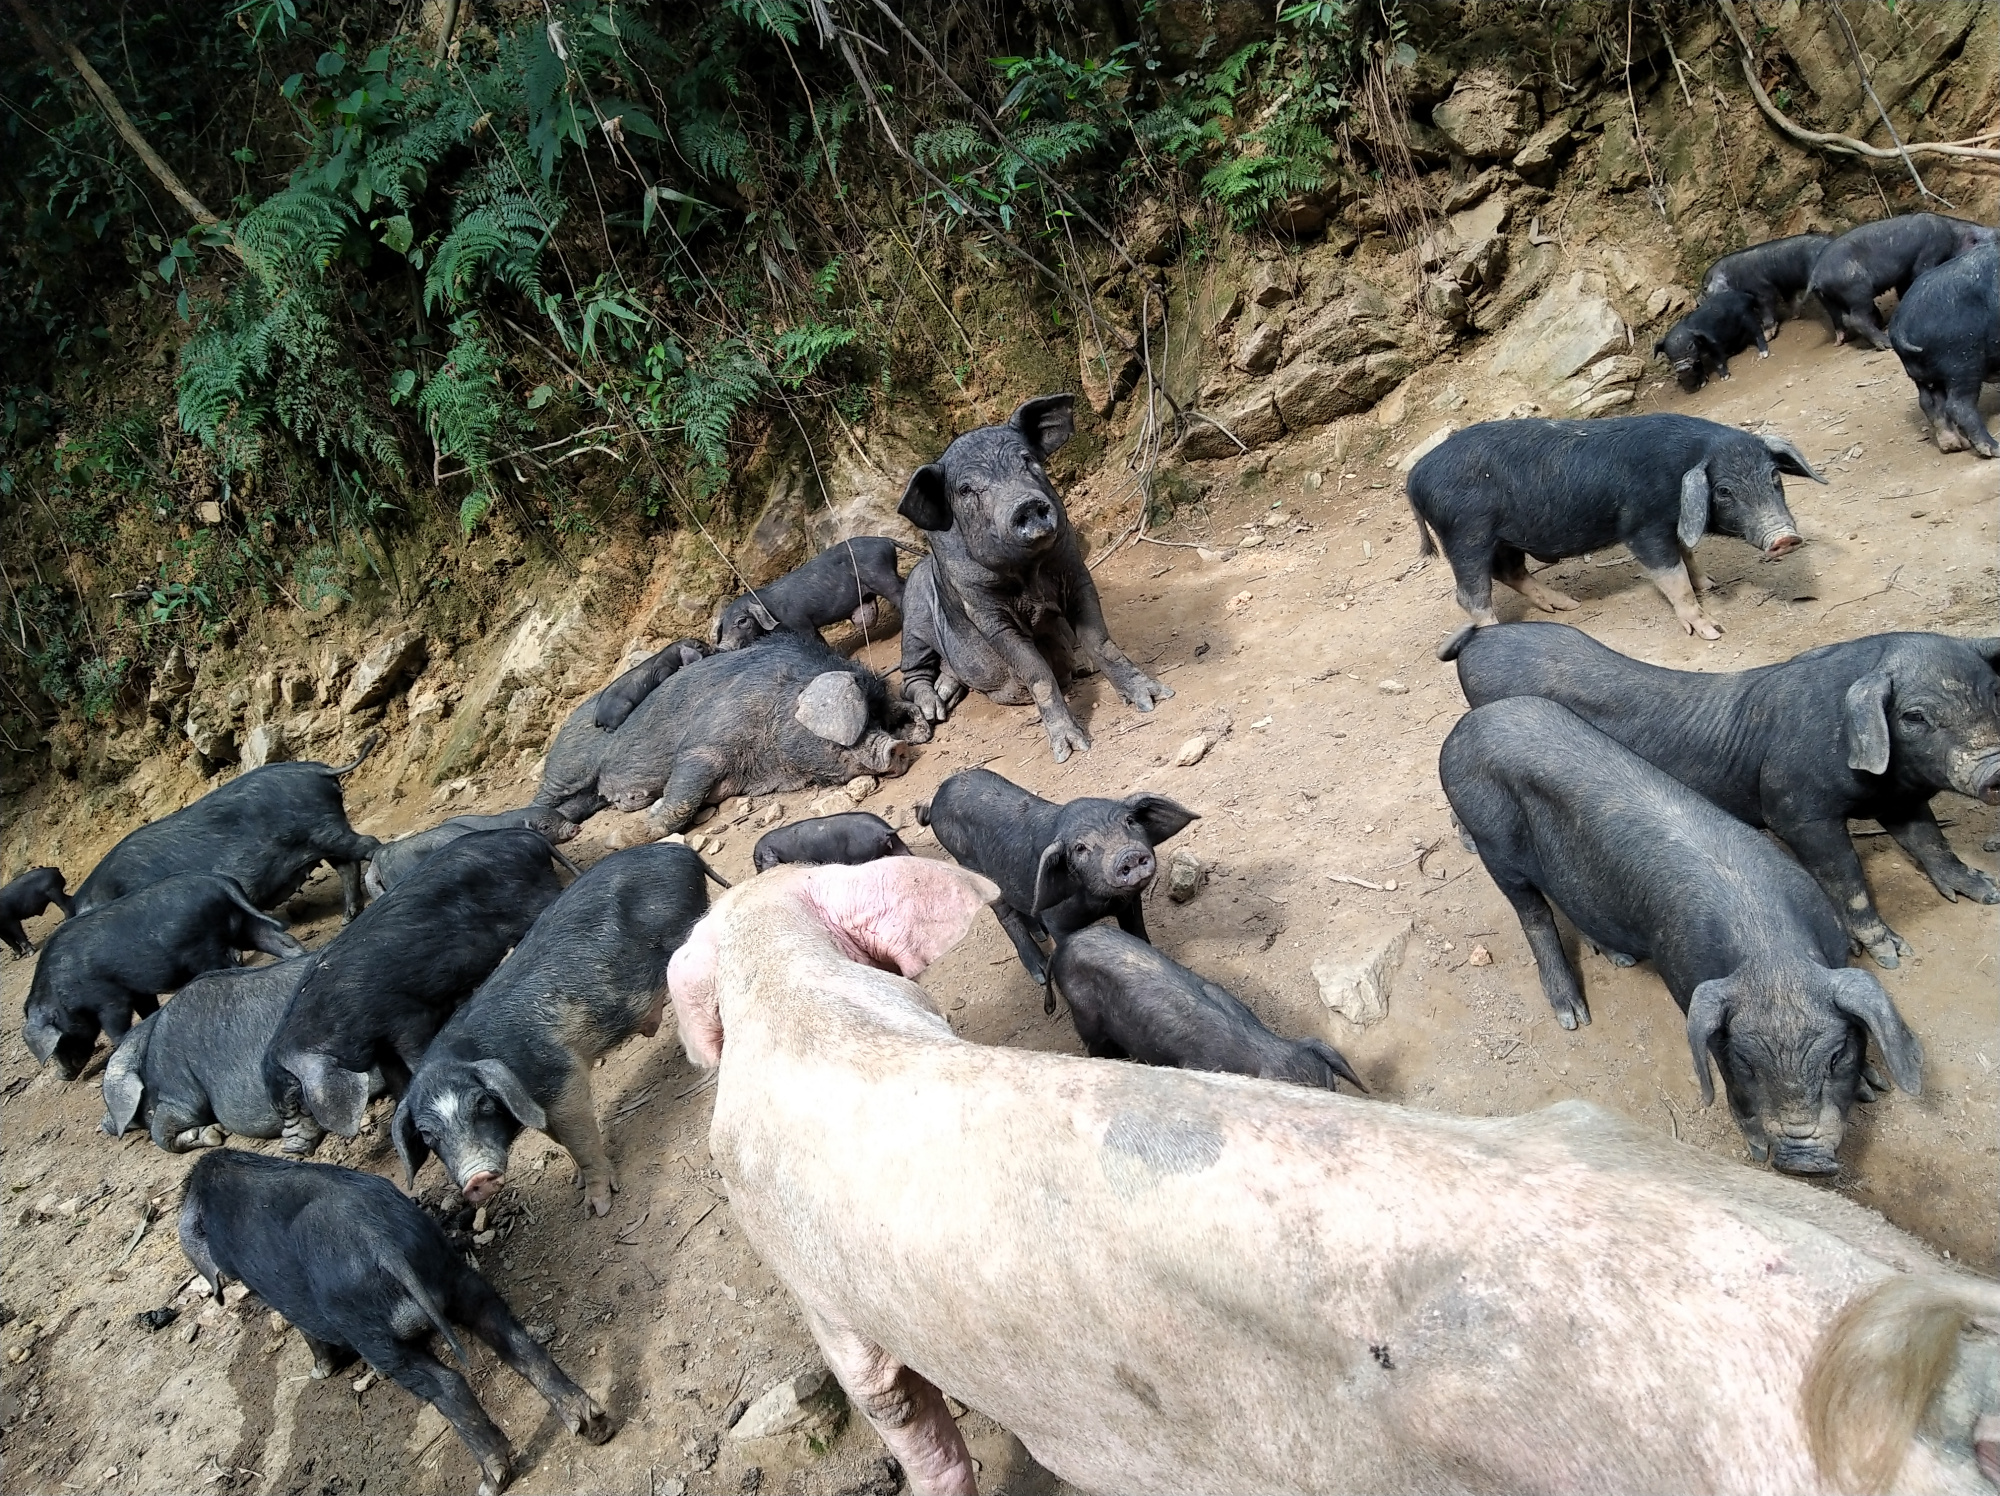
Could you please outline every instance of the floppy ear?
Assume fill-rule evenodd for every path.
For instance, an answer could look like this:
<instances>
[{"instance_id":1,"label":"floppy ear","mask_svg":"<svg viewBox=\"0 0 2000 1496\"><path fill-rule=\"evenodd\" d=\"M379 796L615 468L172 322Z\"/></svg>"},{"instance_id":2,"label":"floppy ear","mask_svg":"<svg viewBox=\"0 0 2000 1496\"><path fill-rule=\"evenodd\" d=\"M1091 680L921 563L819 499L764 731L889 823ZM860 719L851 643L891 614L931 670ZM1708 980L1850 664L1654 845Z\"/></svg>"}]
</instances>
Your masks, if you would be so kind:
<instances>
[{"instance_id":1,"label":"floppy ear","mask_svg":"<svg viewBox=\"0 0 2000 1496\"><path fill-rule=\"evenodd\" d=\"M1892 694L1892 680L1886 671L1874 671L1855 681L1848 689L1845 699L1845 733L1848 767L1865 773L1881 774L1887 771L1890 759L1890 738L1886 710Z\"/></svg>"},{"instance_id":2,"label":"floppy ear","mask_svg":"<svg viewBox=\"0 0 2000 1496\"><path fill-rule=\"evenodd\" d=\"M858 681L851 671L828 671L814 678L800 693L794 712L795 719L818 737L842 747L853 747L861 738L868 728L868 703Z\"/></svg>"},{"instance_id":3,"label":"floppy ear","mask_svg":"<svg viewBox=\"0 0 2000 1496\"><path fill-rule=\"evenodd\" d=\"M1817 471L1794 444L1782 436L1764 435L1759 438L1773 458L1775 464L1780 471L1808 478L1823 486L1829 481Z\"/></svg>"},{"instance_id":4,"label":"floppy ear","mask_svg":"<svg viewBox=\"0 0 2000 1496\"><path fill-rule=\"evenodd\" d=\"M748 601L747 610L752 618L767 632L776 632L780 626L773 614L753 595Z\"/></svg>"},{"instance_id":5,"label":"floppy ear","mask_svg":"<svg viewBox=\"0 0 2000 1496\"><path fill-rule=\"evenodd\" d=\"M546 1131L547 1123L543 1109L533 1100L517 1076L504 1062L489 1058L474 1062L472 1069L477 1076L524 1126Z\"/></svg>"},{"instance_id":6,"label":"floppy ear","mask_svg":"<svg viewBox=\"0 0 2000 1496\"><path fill-rule=\"evenodd\" d=\"M293 1057L289 1067L298 1076L306 1106L320 1126L350 1139L358 1135L368 1100L369 1082L365 1074L344 1069L323 1054L309 1053Z\"/></svg>"},{"instance_id":7,"label":"floppy ear","mask_svg":"<svg viewBox=\"0 0 2000 1496\"><path fill-rule=\"evenodd\" d=\"M1059 904L1079 893L1081 887L1068 861L1066 845L1061 841L1055 841L1044 848L1038 861L1031 913L1036 914Z\"/></svg>"},{"instance_id":8,"label":"floppy ear","mask_svg":"<svg viewBox=\"0 0 2000 1496\"><path fill-rule=\"evenodd\" d=\"M898 507L898 513L919 529L930 531L945 531L952 528L953 516L949 501L944 469L936 464L927 464L913 473Z\"/></svg>"},{"instance_id":9,"label":"floppy ear","mask_svg":"<svg viewBox=\"0 0 2000 1496\"><path fill-rule=\"evenodd\" d=\"M879 859L859 866L827 865L800 870L805 903L854 959L913 979L962 939L982 910L1000 900L1000 891L990 879L955 864L916 857Z\"/></svg>"},{"instance_id":10,"label":"floppy ear","mask_svg":"<svg viewBox=\"0 0 2000 1496\"><path fill-rule=\"evenodd\" d=\"M707 657L708 650L694 641L684 640L678 646L678 652L683 666L691 665L701 659Z\"/></svg>"},{"instance_id":11,"label":"floppy ear","mask_svg":"<svg viewBox=\"0 0 2000 1496\"><path fill-rule=\"evenodd\" d=\"M1008 424L1022 435L1045 456L1052 454L1070 439L1074 432L1074 395L1066 393L1034 398L1025 402L1010 416Z\"/></svg>"},{"instance_id":12,"label":"floppy ear","mask_svg":"<svg viewBox=\"0 0 2000 1496\"><path fill-rule=\"evenodd\" d=\"M716 990L718 958L717 913L713 911L695 924L684 943L670 956L668 980L683 1049L694 1063L708 1070L719 1066L724 1038Z\"/></svg>"},{"instance_id":13,"label":"floppy ear","mask_svg":"<svg viewBox=\"0 0 2000 1496\"><path fill-rule=\"evenodd\" d=\"M1921 1044L1903 1020L1888 993L1872 975L1852 967L1832 970L1834 1004L1843 1012L1864 1023L1887 1064L1894 1083L1912 1097L1921 1094L1923 1056Z\"/></svg>"},{"instance_id":14,"label":"floppy ear","mask_svg":"<svg viewBox=\"0 0 2000 1496\"><path fill-rule=\"evenodd\" d=\"M22 1035L24 1042L39 1064L46 1065L56 1048L62 1036L53 1026L34 1020L28 1020L23 1024Z\"/></svg>"},{"instance_id":15,"label":"floppy ear","mask_svg":"<svg viewBox=\"0 0 2000 1496\"><path fill-rule=\"evenodd\" d=\"M1692 339L1702 348L1712 355L1719 353L1719 347L1712 335L1702 330L1696 329L1691 332Z\"/></svg>"},{"instance_id":16,"label":"floppy ear","mask_svg":"<svg viewBox=\"0 0 2000 1496\"><path fill-rule=\"evenodd\" d=\"M1705 462L1688 470L1683 476L1676 536L1683 549L1692 550L1707 530L1709 513L1709 482Z\"/></svg>"},{"instance_id":17,"label":"floppy ear","mask_svg":"<svg viewBox=\"0 0 2000 1496\"><path fill-rule=\"evenodd\" d=\"M121 1137L130 1126L144 1099L144 1081L133 1069L113 1070L108 1063L102 1084L107 1113L102 1129L114 1138ZM114 1053L113 1064L118 1059Z\"/></svg>"},{"instance_id":18,"label":"floppy ear","mask_svg":"<svg viewBox=\"0 0 2000 1496\"><path fill-rule=\"evenodd\" d=\"M1156 846L1179 833L1200 816L1166 797L1148 792L1130 795L1124 802L1138 822L1151 844Z\"/></svg>"},{"instance_id":19,"label":"floppy ear","mask_svg":"<svg viewBox=\"0 0 2000 1496\"><path fill-rule=\"evenodd\" d=\"M1653 346L1652 351L1655 356L1660 356L1664 354L1665 350L1665 346L1664 339L1657 340Z\"/></svg>"},{"instance_id":20,"label":"floppy ear","mask_svg":"<svg viewBox=\"0 0 2000 1496\"><path fill-rule=\"evenodd\" d=\"M1691 999L1687 1017L1687 1033L1703 1105L1710 1105L1714 1098L1710 1069L1711 1061L1710 1042L1721 1030L1726 1020L1730 993L1727 978L1707 980L1696 987Z\"/></svg>"},{"instance_id":21,"label":"floppy ear","mask_svg":"<svg viewBox=\"0 0 2000 1496\"><path fill-rule=\"evenodd\" d=\"M392 1118L391 1133L393 1142L406 1171L406 1191L414 1194L416 1177L430 1155L430 1150L421 1135L411 1107L410 1097L406 1094L399 1103Z\"/></svg>"}]
</instances>

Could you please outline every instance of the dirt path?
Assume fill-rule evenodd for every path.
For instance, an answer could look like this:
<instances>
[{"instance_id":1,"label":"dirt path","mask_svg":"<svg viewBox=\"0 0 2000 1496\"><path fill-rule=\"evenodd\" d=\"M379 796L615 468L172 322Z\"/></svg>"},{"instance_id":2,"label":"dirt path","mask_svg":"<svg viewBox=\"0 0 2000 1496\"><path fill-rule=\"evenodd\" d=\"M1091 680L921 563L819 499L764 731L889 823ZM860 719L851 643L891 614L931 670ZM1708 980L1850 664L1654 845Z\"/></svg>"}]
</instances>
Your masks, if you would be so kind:
<instances>
[{"instance_id":1,"label":"dirt path","mask_svg":"<svg viewBox=\"0 0 2000 1496\"><path fill-rule=\"evenodd\" d=\"M1241 994L1280 1032L1322 1034L1350 1057L1380 1099L1455 1112L1514 1113L1578 1095L1729 1158L1744 1153L1724 1107L1700 1108L1679 1014L1649 968L1618 971L1586 949L1580 962L1594 1023L1573 1035L1554 1024L1511 910L1451 833L1434 759L1463 704L1434 647L1460 620L1442 564L1411 573L1416 541L1393 463L1438 425L1505 413L1431 404L1448 383L1476 391L1479 370L1444 362L1421 374L1393 431L1364 416L1266 456L1214 467L1210 497L1162 533L1196 548L1132 545L1098 571L1115 636L1178 693L1151 718L1134 715L1095 679L1073 696L1096 747L1058 767L1029 713L972 702L910 773L871 799L925 855L942 855L909 813L951 771L981 763L1053 798L1155 788L1203 813L1179 842L1210 866L1209 884L1187 905L1151 898L1148 923L1162 948ZM478 1479L471 1459L436 1414L393 1388L309 1381L305 1348L252 1304L229 1310L179 1295L190 1274L171 1231L183 1160L98 1133L100 1064L70 1088L35 1070L11 1022L0 1045L0 1158L7 1184L0 1491L464 1492ZM527 1321L553 1325L555 1355L616 1413L621 1432L601 1449L570 1440L527 1386L481 1354L474 1385L519 1452L518 1491L892 1491L877 1441L853 1420L821 1450L800 1436L742 1444L723 1432L733 1406L817 1358L791 1303L744 1244L705 1151L708 1087L667 1040L627 1044L596 1074L597 1099L626 1183L611 1218L585 1222L565 1154L531 1133L478 1260ZM1640 404L1773 427L1829 470L1831 487L1788 486L1807 545L1772 564L1730 540L1704 542L1723 641L1689 640L1634 564L1605 555L1555 568L1583 609L1567 618L1618 649L1661 664L1718 671L1762 664L1838 638L1903 627L1977 633L1995 627L1995 466L1929 446L1894 357L1834 348L1816 324L1792 324L1763 361L1693 397L1649 387ZM1918 952L1885 982L1927 1047L1926 1091L1860 1109L1835 1187L1978 1268L1996 1268L1995 909L1944 901L1886 836L1862 835L1863 864L1885 915ZM986 921L925 979L968 1040L1077 1052L1066 1012L1049 1019L996 924ZM1411 933L1384 1022L1358 1030L1323 1005L1310 969L1407 925ZM971 1411L963 1419L988 1490L1058 1490L1007 1434ZM743 878L766 802L728 806L702 830L724 875ZM1994 811L1948 796L1938 806L1960 855L1990 870ZM380 1112L370 1132L322 1158L394 1173ZM299 932L313 943L332 935L338 896L324 877L305 895ZM1196 767L1168 766L1185 739L1229 726ZM0 1009L18 1014L30 965L0 969ZM625 829L605 816L571 850L588 858ZM181 1318L149 1335L132 1315L172 1301ZM421 818L408 804L393 827L357 803L356 824L383 833ZM519 784L490 785L485 804L517 803ZM1525 616L1521 600L1501 589L1502 617ZM444 1183L433 1164L421 1187L435 1201ZM777 801L797 817L816 794Z\"/></svg>"}]
</instances>

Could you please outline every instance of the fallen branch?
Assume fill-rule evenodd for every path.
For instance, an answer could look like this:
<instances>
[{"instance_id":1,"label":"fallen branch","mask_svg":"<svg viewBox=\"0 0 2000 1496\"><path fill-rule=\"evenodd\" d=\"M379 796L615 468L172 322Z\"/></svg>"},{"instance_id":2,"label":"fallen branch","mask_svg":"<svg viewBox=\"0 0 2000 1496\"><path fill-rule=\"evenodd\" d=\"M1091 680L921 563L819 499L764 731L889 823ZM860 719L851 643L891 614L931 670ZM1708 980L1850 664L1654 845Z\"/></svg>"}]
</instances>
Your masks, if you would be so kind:
<instances>
[{"instance_id":1,"label":"fallen branch","mask_svg":"<svg viewBox=\"0 0 2000 1496\"><path fill-rule=\"evenodd\" d=\"M1394 879L1384 883L1377 883L1349 875L1341 874L1327 874L1328 880L1373 891L1384 892L1397 891L1397 883Z\"/></svg>"}]
</instances>

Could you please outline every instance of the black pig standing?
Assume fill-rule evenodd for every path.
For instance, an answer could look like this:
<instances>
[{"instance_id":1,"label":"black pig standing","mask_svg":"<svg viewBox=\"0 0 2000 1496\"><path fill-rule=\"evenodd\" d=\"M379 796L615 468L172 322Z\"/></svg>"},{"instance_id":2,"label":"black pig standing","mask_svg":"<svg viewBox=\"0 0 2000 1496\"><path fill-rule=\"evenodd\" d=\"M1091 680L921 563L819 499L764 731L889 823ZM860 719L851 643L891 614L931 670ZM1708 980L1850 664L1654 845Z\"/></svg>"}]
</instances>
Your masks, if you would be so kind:
<instances>
[{"instance_id":1,"label":"black pig standing","mask_svg":"<svg viewBox=\"0 0 2000 1496\"><path fill-rule=\"evenodd\" d=\"M441 1412L481 1465L480 1496L498 1496L513 1474L508 1443L461 1375L431 1354L424 1342L436 1332L467 1365L453 1323L469 1328L539 1392L571 1432L594 1444L608 1440L614 1429L606 1412L552 1360L483 1277L451 1246L435 1222L387 1180L357 1171L231 1149L207 1153L189 1172L178 1224L181 1248L215 1293L236 1278L300 1332L313 1356L313 1377L329 1377L358 1358Z\"/></svg>"},{"instance_id":2,"label":"black pig standing","mask_svg":"<svg viewBox=\"0 0 2000 1496\"><path fill-rule=\"evenodd\" d=\"M1977 408L1983 382L2000 379L2000 245L1989 244L1962 255L1922 275L1899 302L1889 329L1889 338L1907 374L1916 385L1920 407L1941 452L1970 449L1982 457L2000 457L2000 447Z\"/></svg>"},{"instance_id":3,"label":"black pig standing","mask_svg":"<svg viewBox=\"0 0 2000 1496\"><path fill-rule=\"evenodd\" d=\"M913 855L895 830L879 816L857 811L812 818L779 827L762 835L753 848L753 867L760 873L783 864L826 864L859 865L888 856Z\"/></svg>"},{"instance_id":4,"label":"black pig standing","mask_svg":"<svg viewBox=\"0 0 2000 1496\"><path fill-rule=\"evenodd\" d=\"M1891 346L1876 303L1879 296L1892 289L1902 296L1926 272L1979 245L1994 243L1996 231L1990 227L1936 213L1911 213L1859 226L1838 238L1820 256L1811 275L1811 288L1833 319L1838 343L1851 336L1873 348L1886 349Z\"/></svg>"},{"instance_id":5,"label":"black pig standing","mask_svg":"<svg viewBox=\"0 0 2000 1496\"><path fill-rule=\"evenodd\" d=\"M1794 314L1808 293L1814 268L1833 236L1818 232L1795 235L1759 244L1722 256L1705 270L1700 286L1703 298L1729 291L1747 293L1754 299L1758 319L1767 336L1775 335L1781 317Z\"/></svg>"},{"instance_id":6,"label":"black pig standing","mask_svg":"<svg viewBox=\"0 0 2000 1496\"><path fill-rule=\"evenodd\" d=\"M741 649L780 629L807 635L848 617L863 630L873 629L878 617L878 599L885 599L901 610L905 585L897 570L898 543L886 537L858 537L837 543L794 570L729 602L719 616L717 648L725 650Z\"/></svg>"},{"instance_id":7,"label":"black pig standing","mask_svg":"<svg viewBox=\"0 0 2000 1496\"><path fill-rule=\"evenodd\" d=\"M1590 1016L1550 906L1557 905L1596 947L1622 962L1650 959L1682 1011L1704 1103L1712 1100L1710 1057L1721 1071L1730 1108L1754 1158L1792 1173L1832 1173L1852 1103L1873 1098L1865 1041L1872 1035L1897 1086L1914 1095L1921 1085L1922 1048L1875 977L1846 966L1847 938L1836 909L1807 872L1761 835L1550 700L1517 696L1480 707L1459 720L1442 747L1438 772L1452 809L1496 884L1515 908L1559 1024L1571 1030Z\"/></svg>"},{"instance_id":8,"label":"black pig standing","mask_svg":"<svg viewBox=\"0 0 2000 1496\"><path fill-rule=\"evenodd\" d=\"M34 950L25 933L24 921L39 915L52 903L67 917L75 913L75 901L65 892L65 879L59 868L37 867L10 881L0 892L0 936L17 957L24 958Z\"/></svg>"},{"instance_id":9,"label":"black pig standing","mask_svg":"<svg viewBox=\"0 0 2000 1496\"><path fill-rule=\"evenodd\" d=\"M1724 291L1704 298L1692 313L1677 322L1654 346L1654 352L1665 357L1674 369L1681 388L1690 393L1703 387L1712 371L1729 379L1728 359L1754 345L1760 358L1768 357L1769 351L1754 299L1744 292Z\"/></svg>"}]
</instances>

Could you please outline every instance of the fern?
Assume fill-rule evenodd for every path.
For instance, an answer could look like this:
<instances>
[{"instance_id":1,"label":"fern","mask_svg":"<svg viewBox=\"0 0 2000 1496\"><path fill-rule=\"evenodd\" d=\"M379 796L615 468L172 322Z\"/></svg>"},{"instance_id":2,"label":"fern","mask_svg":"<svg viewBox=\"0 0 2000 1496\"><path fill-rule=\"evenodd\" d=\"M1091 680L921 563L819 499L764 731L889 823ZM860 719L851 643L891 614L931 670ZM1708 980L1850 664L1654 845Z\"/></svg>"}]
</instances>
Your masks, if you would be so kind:
<instances>
[{"instance_id":1,"label":"fern","mask_svg":"<svg viewBox=\"0 0 2000 1496\"><path fill-rule=\"evenodd\" d=\"M455 306L465 303L489 275L512 287L533 305L541 306L544 300L538 261L563 213L562 201L546 188L536 188L532 196L524 196L493 167L461 198L459 216L450 234L432 252L425 282L426 309L442 303Z\"/></svg>"},{"instance_id":2,"label":"fern","mask_svg":"<svg viewBox=\"0 0 2000 1496\"><path fill-rule=\"evenodd\" d=\"M777 375L795 389L818 372L827 359L856 340L857 335L853 328L811 321L786 331L775 339L775 348L781 360Z\"/></svg>"},{"instance_id":3,"label":"fern","mask_svg":"<svg viewBox=\"0 0 2000 1496\"><path fill-rule=\"evenodd\" d=\"M672 408L674 417L682 426L682 442L713 470L727 467L724 443L734 418L762 392L765 368L743 341L727 339L714 344L701 358L689 360L682 372Z\"/></svg>"},{"instance_id":4,"label":"fern","mask_svg":"<svg viewBox=\"0 0 2000 1496\"><path fill-rule=\"evenodd\" d=\"M460 505L460 523L468 534L495 502L492 469L497 437L508 423L499 392L500 359L484 335L476 316L466 315L452 324L454 341L444 364L425 382L416 402L441 457L461 460L474 481L472 488Z\"/></svg>"},{"instance_id":5,"label":"fern","mask_svg":"<svg viewBox=\"0 0 2000 1496\"><path fill-rule=\"evenodd\" d=\"M316 186L295 184L246 213L236 226L236 240L248 269L269 284L288 281L308 271L323 271L330 263L353 223L353 206Z\"/></svg>"}]
</instances>

